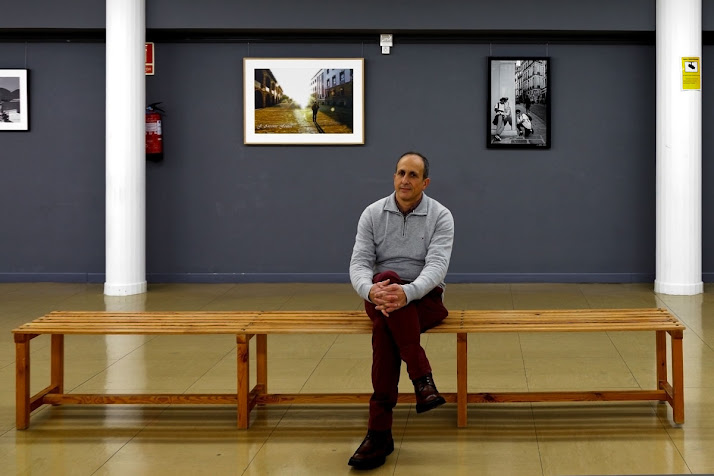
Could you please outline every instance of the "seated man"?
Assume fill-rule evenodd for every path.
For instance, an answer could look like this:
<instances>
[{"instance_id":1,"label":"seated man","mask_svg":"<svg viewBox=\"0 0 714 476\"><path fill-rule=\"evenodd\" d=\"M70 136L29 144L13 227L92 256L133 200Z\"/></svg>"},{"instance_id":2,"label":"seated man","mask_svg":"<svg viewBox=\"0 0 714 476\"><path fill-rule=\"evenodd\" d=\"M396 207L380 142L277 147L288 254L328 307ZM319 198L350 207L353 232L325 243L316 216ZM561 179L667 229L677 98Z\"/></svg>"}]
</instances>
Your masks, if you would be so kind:
<instances>
[{"instance_id":1,"label":"seated man","mask_svg":"<svg viewBox=\"0 0 714 476\"><path fill-rule=\"evenodd\" d=\"M361 215L350 265L350 276L353 287L365 301L365 309L373 324L372 333L373 360L372 367L373 394L370 400L367 436L347 464L359 469L370 469L382 465L394 448L391 432L392 422L392 411L397 402L401 360L405 362L416 393L416 412L421 413L446 403L438 392L432 377L430 364L420 343L420 334L440 323L448 314L442 300L444 280L449 264L453 242L454 224L450 211L438 202L422 193L429 184L429 162L423 155L409 151L399 159L394 176L394 193L368 206Z\"/></svg>"},{"instance_id":2,"label":"seated man","mask_svg":"<svg viewBox=\"0 0 714 476\"><path fill-rule=\"evenodd\" d=\"M518 132L519 136L523 136L527 137L533 133L532 123L528 114L521 113L520 109L516 109L516 120Z\"/></svg>"}]
</instances>

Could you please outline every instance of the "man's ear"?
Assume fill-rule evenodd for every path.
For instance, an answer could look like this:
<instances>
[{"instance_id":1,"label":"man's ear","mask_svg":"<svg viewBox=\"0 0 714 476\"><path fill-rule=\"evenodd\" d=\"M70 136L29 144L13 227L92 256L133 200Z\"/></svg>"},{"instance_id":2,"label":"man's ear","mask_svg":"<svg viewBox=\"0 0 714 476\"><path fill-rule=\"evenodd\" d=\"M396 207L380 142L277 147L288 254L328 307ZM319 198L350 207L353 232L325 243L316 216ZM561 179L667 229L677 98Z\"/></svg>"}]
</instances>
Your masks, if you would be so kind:
<instances>
[{"instance_id":1,"label":"man's ear","mask_svg":"<svg viewBox=\"0 0 714 476\"><path fill-rule=\"evenodd\" d=\"M424 181L424 188L425 190L428 186L430 182L430 178L426 178Z\"/></svg>"}]
</instances>

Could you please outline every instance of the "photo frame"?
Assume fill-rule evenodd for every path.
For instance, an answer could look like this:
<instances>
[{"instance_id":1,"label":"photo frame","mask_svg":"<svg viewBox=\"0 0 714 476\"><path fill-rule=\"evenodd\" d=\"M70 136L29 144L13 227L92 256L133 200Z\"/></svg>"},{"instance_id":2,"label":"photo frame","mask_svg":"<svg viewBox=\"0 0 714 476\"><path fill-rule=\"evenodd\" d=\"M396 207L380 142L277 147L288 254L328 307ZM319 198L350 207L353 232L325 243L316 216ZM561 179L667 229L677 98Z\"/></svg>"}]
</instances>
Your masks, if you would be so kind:
<instances>
[{"instance_id":1,"label":"photo frame","mask_svg":"<svg viewBox=\"0 0 714 476\"><path fill-rule=\"evenodd\" d=\"M514 148L547 149L551 148L550 59L546 57L488 57L489 80L487 116L488 120L487 148Z\"/></svg>"},{"instance_id":2,"label":"photo frame","mask_svg":"<svg viewBox=\"0 0 714 476\"><path fill-rule=\"evenodd\" d=\"M364 58L244 58L244 144L364 145Z\"/></svg>"},{"instance_id":3,"label":"photo frame","mask_svg":"<svg viewBox=\"0 0 714 476\"><path fill-rule=\"evenodd\" d=\"M0 69L0 131L27 131L29 127L29 118L27 76L28 71L25 69Z\"/></svg>"}]
</instances>

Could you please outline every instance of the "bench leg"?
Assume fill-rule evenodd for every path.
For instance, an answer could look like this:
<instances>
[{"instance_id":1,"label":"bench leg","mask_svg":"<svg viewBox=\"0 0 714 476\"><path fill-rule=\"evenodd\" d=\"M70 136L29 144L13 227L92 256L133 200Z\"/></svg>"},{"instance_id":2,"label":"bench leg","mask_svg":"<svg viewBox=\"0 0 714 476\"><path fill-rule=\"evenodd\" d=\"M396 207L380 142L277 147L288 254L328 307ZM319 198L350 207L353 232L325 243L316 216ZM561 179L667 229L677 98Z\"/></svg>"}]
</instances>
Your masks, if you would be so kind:
<instances>
[{"instance_id":1,"label":"bench leg","mask_svg":"<svg viewBox=\"0 0 714 476\"><path fill-rule=\"evenodd\" d=\"M683 332L679 331L675 333L671 333L672 355L672 371L673 403L673 419L675 423L680 424L684 423L684 395L683 372Z\"/></svg>"},{"instance_id":2,"label":"bench leg","mask_svg":"<svg viewBox=\"0 0 714 476\"><path fill-rule=\"evenodd\" d=\"M267 334L256 335L256 381L259 394L267 394Z\"/></svg>"},{"instance_id":3,"label":"bench leg","mask_svg":"<svg viewBox=\"0 0 714 476\"><path fill-rule=\"evenodd\" d=\"M50 392L52 393L64 394L64 335L53 335L51 337L51 387L54 389Z\"/></svg>"},{"instance_id":4,"label":"bench leg","mask_svg":"<svg viewBox=\"0 0 714 476\"><path fill-rule=\"evenodd\" d=\"M656 368L657 388L662 389L664 383L668 382L666 343L666 331L656 331Z\"/></svg>"},{"instance_id":5,"label":"bench leg","mask_svg":"<svg viewBox=\"0 0 714 476\"><path fill-rule=\"evenodd\" d=\"M16 426L18 430L23 430L29 428L30 411L30 344L31 336L23 334L15 334L16 354Z\"/></svg>"},{"instance_id":6,"label":"bench leg","mask_svg":"<svg viewBox=\"0 0 714 476\"><path fill-rule=\"evenodd\" d=\"M246 430L249 426L249 410L248 406L249 384L249 341L252 335L237 335L237 420L238 428Z\"/></svg>"},{"instance_id":7,"label":"bench leg","mask_svg":"<svg viewBox=\"0 0 714 476\"><path fill-rule=\"evenodd\" d=\"M467 426L467 403L468 398L467 389L467 368L468 364L467 351L467 333L458 333L457 336L457 427L462 428Z\"/></svg>"}]
</instances>

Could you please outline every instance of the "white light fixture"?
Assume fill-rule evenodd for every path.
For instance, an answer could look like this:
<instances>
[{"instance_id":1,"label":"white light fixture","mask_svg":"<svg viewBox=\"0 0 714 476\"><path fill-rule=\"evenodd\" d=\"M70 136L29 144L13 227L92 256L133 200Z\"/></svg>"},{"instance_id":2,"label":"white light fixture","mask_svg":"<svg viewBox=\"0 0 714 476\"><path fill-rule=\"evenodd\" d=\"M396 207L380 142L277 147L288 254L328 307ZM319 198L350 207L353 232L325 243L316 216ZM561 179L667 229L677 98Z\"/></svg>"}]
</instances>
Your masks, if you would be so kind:
<instances>
[{"instance_id":1,"label":"white light fixture","mask_svg":"<svg viewBox=\"0 0 714 476\"><path fill-rule=\"evenodd\" d=\"M380 34L380 45L382 53L383 54L388 54L390 53L390 49L393 45L393 36L390 32L390 34Z\"/></svg>"}]
</instances>

